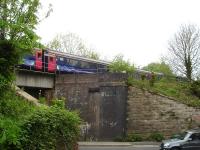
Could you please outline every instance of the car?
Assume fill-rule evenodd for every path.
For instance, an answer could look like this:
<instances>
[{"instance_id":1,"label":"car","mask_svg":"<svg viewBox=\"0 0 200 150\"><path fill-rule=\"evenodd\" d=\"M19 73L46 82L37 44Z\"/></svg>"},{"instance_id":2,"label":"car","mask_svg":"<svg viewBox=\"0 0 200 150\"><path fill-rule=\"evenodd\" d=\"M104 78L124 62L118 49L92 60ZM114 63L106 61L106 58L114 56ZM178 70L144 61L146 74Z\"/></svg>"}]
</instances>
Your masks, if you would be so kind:
<instances>
[{"instance_id":1,"label":"car","mask_svg":"<svg viewBox=\"0 0 200 150\"><path fill-rule=\"evenodd\" d=\"M181 134L179 134L168 140L166 140L162 141L161 145L160 146L160 150L200 150L200 129L198 128L199 129L195 129L189 130Z\"/></svg>"}]
</instances>

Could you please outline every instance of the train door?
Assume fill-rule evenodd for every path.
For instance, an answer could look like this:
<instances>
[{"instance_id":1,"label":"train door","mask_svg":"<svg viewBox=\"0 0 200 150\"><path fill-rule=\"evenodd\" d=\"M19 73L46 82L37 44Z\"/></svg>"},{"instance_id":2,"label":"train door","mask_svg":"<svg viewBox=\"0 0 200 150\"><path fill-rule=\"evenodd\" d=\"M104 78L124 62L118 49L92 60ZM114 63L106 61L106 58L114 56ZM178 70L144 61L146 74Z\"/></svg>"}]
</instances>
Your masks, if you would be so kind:
<instances>
[{"instance_id":1,"label":"train door","mask_svg":"<svg viewBox=\"0 0 200 150\"><path fill-rule=\"evenodd\" d=\"M55 72L56 70L56 59L55 55L49 55L48 60L48 72Z\"/></svg>"},{"instance_id":2,"label":"train door","mask_svg":"<svg viewBox=\"0 0 200 150\"><path fill-rule=\"evenodd\" d=\"M44 72L48 72L48 53L47 55L44 51L43 63L44 61L44 69L43 67L44 71Z\"/></svg>"},{"instance_id":3,"label":"train door","mask_svg":"<svg viewBox=\"0 0 200 150\"><path fill-rule=\"evenodd\" d=\"M38 70L42 71L42 65L43 67L42 62L42 50L37 50L35 54L35 69Z\"/></svg>"}]
</instances>

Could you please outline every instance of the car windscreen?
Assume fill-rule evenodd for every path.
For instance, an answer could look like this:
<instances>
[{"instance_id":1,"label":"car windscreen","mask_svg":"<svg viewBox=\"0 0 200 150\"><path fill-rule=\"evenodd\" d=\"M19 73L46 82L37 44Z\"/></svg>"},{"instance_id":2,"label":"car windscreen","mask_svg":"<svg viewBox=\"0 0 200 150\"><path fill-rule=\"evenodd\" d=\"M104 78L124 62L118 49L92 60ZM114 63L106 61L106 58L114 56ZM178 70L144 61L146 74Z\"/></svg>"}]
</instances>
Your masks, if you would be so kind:
<instances>
[{"instance_id":1,"label":"car windscreen","mask_svg":"<svg viewBox=\"0 0 200 150\"><path fill-rule=\"evenodd\" d=\"M188 133L189 132L182 132L184 133L177 134L172 137L173 138L179 139L182 140L185 138Z\"/></svg>"}]
</instances>

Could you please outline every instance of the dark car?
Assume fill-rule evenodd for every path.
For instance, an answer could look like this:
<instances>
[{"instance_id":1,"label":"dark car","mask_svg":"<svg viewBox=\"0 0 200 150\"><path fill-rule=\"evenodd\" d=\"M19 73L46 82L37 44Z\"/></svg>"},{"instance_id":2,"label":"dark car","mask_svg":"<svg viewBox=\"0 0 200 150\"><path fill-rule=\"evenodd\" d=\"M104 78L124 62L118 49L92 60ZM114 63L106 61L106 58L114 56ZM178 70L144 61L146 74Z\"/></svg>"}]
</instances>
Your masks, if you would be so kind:
<instances>
[{"instance_id":1,"label":"dark car","mask_svg":"<svg viewBox=\"0 0 200 150\"><path fill-rule=\"evenodd\" d=\"M200 150L200 129L192 129L194 130L190 130L181 134L180 134L173 138L168 140L165 140L161 143L160 150Z\"/></svg>"}]
</instances>

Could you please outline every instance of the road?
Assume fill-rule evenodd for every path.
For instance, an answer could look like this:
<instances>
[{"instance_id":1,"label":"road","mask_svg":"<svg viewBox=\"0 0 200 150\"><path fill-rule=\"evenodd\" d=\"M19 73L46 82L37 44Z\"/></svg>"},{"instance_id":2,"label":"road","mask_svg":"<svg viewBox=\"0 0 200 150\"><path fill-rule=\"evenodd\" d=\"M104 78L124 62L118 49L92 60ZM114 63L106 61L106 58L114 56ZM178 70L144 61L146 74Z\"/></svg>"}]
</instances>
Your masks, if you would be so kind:
<instances>
[{"instance_id":1,"label":"road","mask_svg":"<svg viewBox=\"0 0 200 150\"><path fill-rule=\"evenodd\" d=\"M136 145L134 146L80 146L79 150L159 150L159 147L154 145L154 146L152 145L148 145L150 146L146 145L142 146L144 145Z\"/></svg>"}]
</instances>

